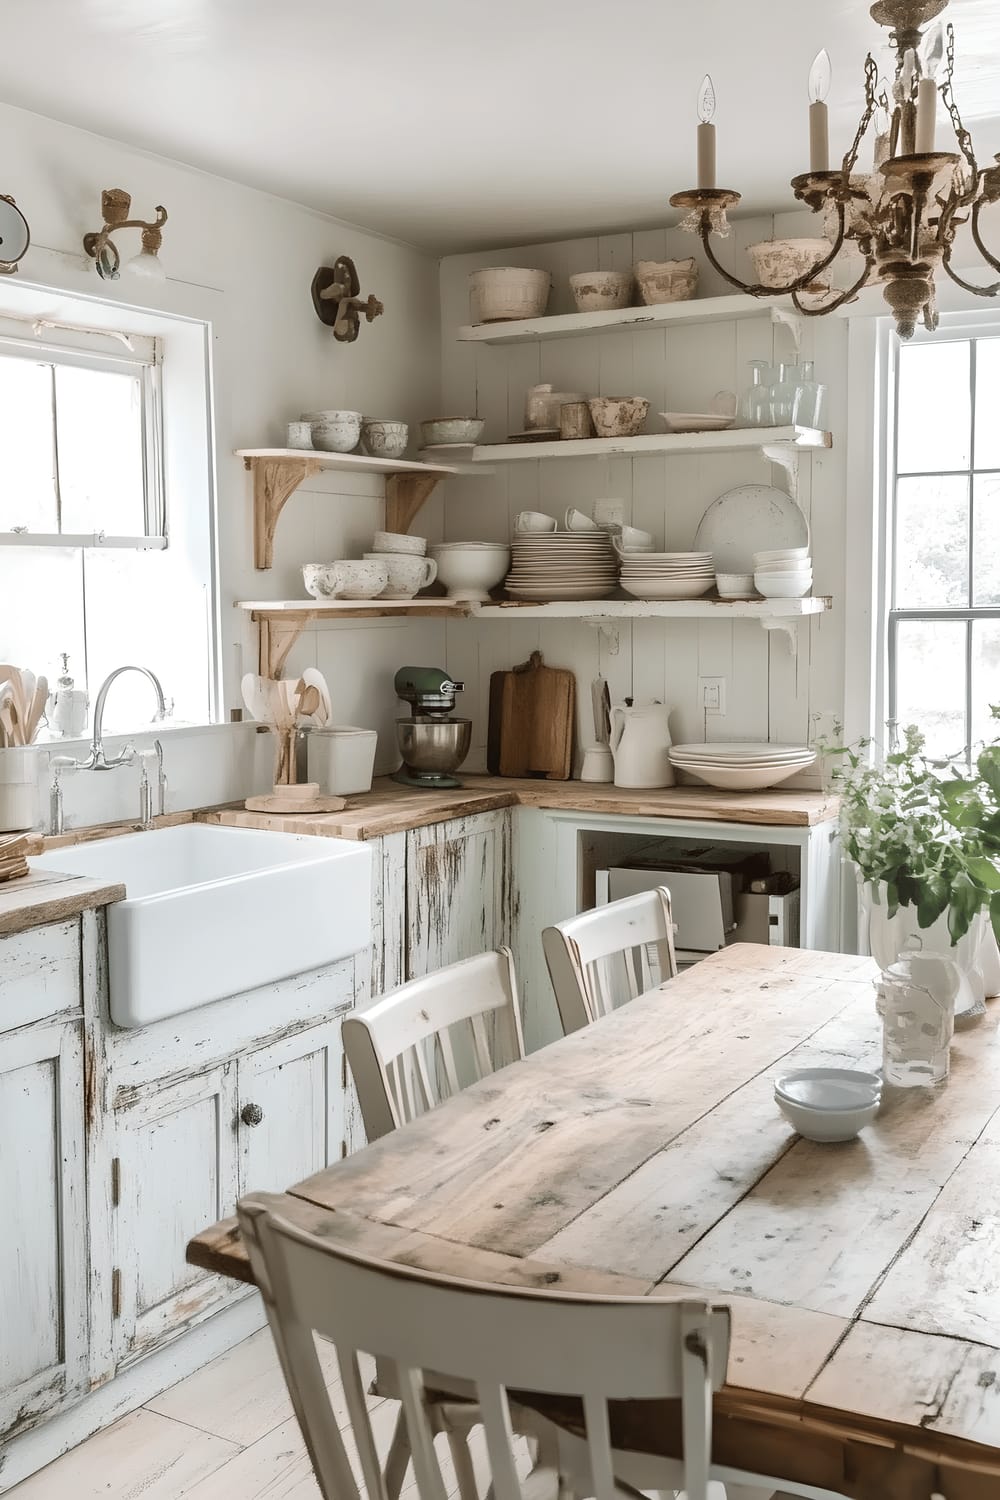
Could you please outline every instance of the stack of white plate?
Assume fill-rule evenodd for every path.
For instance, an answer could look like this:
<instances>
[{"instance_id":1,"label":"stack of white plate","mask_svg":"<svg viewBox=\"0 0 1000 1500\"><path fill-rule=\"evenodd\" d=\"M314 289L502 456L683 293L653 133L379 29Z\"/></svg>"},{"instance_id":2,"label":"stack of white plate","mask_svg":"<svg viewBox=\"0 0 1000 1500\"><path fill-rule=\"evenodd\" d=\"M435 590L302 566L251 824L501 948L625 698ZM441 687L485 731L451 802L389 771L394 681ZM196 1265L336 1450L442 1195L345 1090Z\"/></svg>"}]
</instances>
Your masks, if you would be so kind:
<instances>
[{"instance_id":1,"label":"stack of white plate","mask_svg":"<svg viewBox=\"0 0 1000 1500\"><path fill-rule=\"evenodd\" d=\"M512 564L505 586L511 597L541 602L549 600L586 600L606 597L615 591L618 577L617 561L610 537L605 531L556 530L550 532L516 533L511 542Z\"/></svg>"},{"instance_id":2,"label":"stack of white plate","mask_svg":"<svg viewBox=\"0 0 1000 1500\"><path fill-rule=\"evenodd\" d=\"M715 584L715 571L712 552L655 553L651 552L628 552L620 550L621 586L626 592L639 599L654 600L675 600L694 599L706 593Z\"/></svg>"},{"instance_id":3,"label":"stack of white plate","mask_svg":"<svg viewBox=\"0 0 1000 1500\"><path fill-rule=\"evenodd\" d=\"M813 577L811 559L808 546L754 552L753 557L755 587L759 593L768 598L801 598L811 592Z\"/></svg>"},{"instance_id":4,"label":"stack of white plate","mask_svg":"<svg viewBox=\"0 0 1000 1500\"><path fill-rule=\"evenodd\" d=\"M808 747L764 742L720 742L674 745L668 755L674 767L691 773L709 785L727 790L742 791L774 786L813 764L817 756Z\"/></svg>"}]
</instances>

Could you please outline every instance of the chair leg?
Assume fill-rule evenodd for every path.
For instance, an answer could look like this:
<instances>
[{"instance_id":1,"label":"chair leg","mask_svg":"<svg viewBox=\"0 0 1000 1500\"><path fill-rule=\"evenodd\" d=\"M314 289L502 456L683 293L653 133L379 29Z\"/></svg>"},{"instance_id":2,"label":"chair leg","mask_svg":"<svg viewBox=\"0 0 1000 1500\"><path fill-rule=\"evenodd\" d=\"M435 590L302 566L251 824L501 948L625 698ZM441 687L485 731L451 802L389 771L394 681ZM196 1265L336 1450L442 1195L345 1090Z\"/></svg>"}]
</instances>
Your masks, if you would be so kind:
<instances>
[{"instance_id":1,"label":"chair leg","mask_svg":"<svg viewBox=\"0 0 1000 1500\"><path fill-rule=\"evenodd\" d=\"M386 1460L385 1473L385 1486L388 1500L399 1500L411 1454L409 1439L404 1413L401 1406Z\"/></svg>"},{"instance_id":2,"label":"chair leg","mask_svg":"<svg viewBox=\"0 0 1000 1500\"><path fill-rule=\"evenodd\" d=\"M466 1437L463 1433L457 1432L451 1429L446 1429L446 1436L456 1477L460 1500L479 1500L473 1464Z\"/></svg>"}]
</instances>

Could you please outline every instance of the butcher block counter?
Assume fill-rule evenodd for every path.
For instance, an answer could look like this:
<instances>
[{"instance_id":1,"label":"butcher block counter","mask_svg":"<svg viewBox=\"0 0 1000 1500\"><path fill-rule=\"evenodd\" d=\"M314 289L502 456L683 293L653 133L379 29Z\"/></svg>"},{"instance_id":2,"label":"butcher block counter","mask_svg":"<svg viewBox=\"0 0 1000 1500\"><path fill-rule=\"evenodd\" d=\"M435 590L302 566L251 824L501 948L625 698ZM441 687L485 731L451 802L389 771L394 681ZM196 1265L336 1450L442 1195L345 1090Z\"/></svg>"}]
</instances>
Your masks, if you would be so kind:
<instances>
[{"instance_id":1,"label":"butcher block counter","mask_svg":"<svg viewBox=\"0 0 1000 1500\"><path fill-rule=\"evenodd\" d=\"M719 822L776 827L810 827L837 819L839 800L820 791L764 791L735 793L690 786L644 791L621 789L610 785L469 775L460 788L433 792L406 787L388 778L377 778L370 793L349 797L346 810L323 814L287 814L255 813L229 807L200 815L206 820L224 825L366 840L440 823L449 819L518 806L574 813Z\"/></svg>"},{"instance_id":2,"label":"butcher block counter","mask_svg":"<svg viewBox=\"0 0 1000 1500\"><path fill-rule=\"evenodd\" d=\"M0 936L8 936L51 923L61 923L86 911L121 900L125 895L125 885L94 879L70 876L48 871L41 871L0 886Z\"/></svg>"}]
</instances>

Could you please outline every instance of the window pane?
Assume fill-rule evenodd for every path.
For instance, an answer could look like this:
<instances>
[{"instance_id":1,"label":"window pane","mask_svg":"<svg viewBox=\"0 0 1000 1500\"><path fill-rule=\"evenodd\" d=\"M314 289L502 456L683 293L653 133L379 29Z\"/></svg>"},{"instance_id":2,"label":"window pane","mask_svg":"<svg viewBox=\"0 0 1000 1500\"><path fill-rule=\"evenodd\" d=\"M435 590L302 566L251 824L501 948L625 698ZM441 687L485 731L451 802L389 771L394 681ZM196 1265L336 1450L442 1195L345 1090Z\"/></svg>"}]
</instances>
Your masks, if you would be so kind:
<instances>
[{"instance_id":1,"label":"window pane","mask_svg":"<svg viewBox=\"0 0 1000 1500\"><path fill-rule=\"evenodd\" d=\"M60 366L56 369L59 469L63 531L81 533L102 531L114 535L144 535L145 527L141 384L137 375Z\"/></svg>"},{"instance_id":2,"label":"window pane","mask_svg":"<svg viewBox=\"0 0 1000 1500\"><path fill-rule=\"evenodd\" d=\"M899 479L897 486L896 517L895 605L900 608L962 606L968 605L968 548L969 526L968 479L964 476Z\"/></svg>"},{"instance_id":3,"label":"window pane","mask_svg":"<svg viewBox=\"0 0 1000 1500\"><path fill-rule=\"evenodd\" d=\"M1000 605L1000 476L977 476L974 480L974 583L973 604L980 606Z\"/></svg>"},{"instance_id":4,"label":"window pane","mask_svg":"<svg viewBox=\"0 0 1000 1500\"><path fill-rule=\"evenodd\" d=\"M53 690L62 670L60 653L69 653L69 667L78 687L86 687L86 639L83 611L82 565L80 549L0 545L0 660L46 675Z\"/></svg>"},{"instance_id":5,"label":"window pane","mask_svg":"<svg viewBox=\"0 0 1000 1500\"><path fill-rule=\"evenodd\" d=\"M967 467L970 461L970 345L968 341L911 345L900 349L898 431L898 469L900 473L955 470Z\"/></svg>"},{"instance_id":6,"label":"window pane","mask_svg":"<svg viewBox=\"0 0 1000 1500\"><path fill-rule=\"evenodd\" d=\"M996 419L1000 408L1000 337L977 340L975 464L977 468L1000 468L1000 425Z\"/></svg>"},{"instance_id":7,"label":"window pane","mask_svg":"<svg viewBox=\"0 0 1000 1500\"><path fill-rule=\"evenodd\" d=\"M0 483L0 530L7 531L21 527L33 532L56 532L58 528L54 467L51 368L25 359L0 356L0 451L3 455L2 479Z\"/></svg>"},{"instance_id":8,"label":"window pane","mask_svg":"<svg viewBox=\"0 0 1000 1500\"><path fill-rule=\"evenodd\" d=\"M965 745L966 626L964 622L940 621L901 621L896 628L896 692L895 717L900 726L916 724L926 737L928 750L932 755L951 756L961 753Z\"/></svg>"},{"instance_id":9,"label":"window pane","mask_svg":"<svg viewBox=\"0 0 1000 1500\"><path fill-rule=\"evenodd\" d=\"M1000 705L1000 620L987 620L973 623L972 702L972 737L974 745L984 740L991 741L1000 737L1000 721L993 720L990 710L991 705Z\"/></svg>"}]
</instances>

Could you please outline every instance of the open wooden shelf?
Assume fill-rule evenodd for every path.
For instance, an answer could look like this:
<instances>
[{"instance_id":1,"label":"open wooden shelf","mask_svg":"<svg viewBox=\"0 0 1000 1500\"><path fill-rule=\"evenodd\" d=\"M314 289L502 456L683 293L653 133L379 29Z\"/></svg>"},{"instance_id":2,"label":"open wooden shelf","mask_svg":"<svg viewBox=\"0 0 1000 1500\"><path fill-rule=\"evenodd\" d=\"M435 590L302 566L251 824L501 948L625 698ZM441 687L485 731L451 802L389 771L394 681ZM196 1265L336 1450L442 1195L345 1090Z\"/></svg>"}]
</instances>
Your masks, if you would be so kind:
<instances>
[{"instance_id":1,"label":"open wooden shelf","mask_svg":"<svg viewBox=\"0 0 1000 1500\"><path fill-rule=\"evenodd\" d=\"M829 432L798 426L777 427L735 428L712 432L643 434L627 438L601 438L477 445L472 451L473 463L502 463L558 458L722 453L780 448L790 452L831 448L832 438Z\"/></svg>"},{"instance_id":2,"label":"open wooden shelf","mask_svg":"<svg viewBox=\"0 0 1000 1500\"><path fill-rule=\"evenodd\" d=\"M540 340L587 336L607 330L630 329L640 330L737 320L769 315L795 316L790 298L757 299L744 293L714 297L698 298L685 301L604 311L547 316L531 319L462 326L458 333L459 341L498 345Z\"/></svg>"},{"instance_id":3,"label":"open wooden shelf","mask_svg":"<svg viewBox=\"0 0 1000 1500\"><path fill-rule=\"evenodd\" d=\"M273 600L239 601L236 607L249 613L260 629L259 670L262 676L279 677L291 649L306 626L322 622L399 617L496 620L577 618L598 625L641 619L681 619L756 620L767 628L791 630L796 620L821 614L832 607L831 597L812 596L801 599L730 601L714 598L674 601L626 599L566 601L535 603L512 601L485 603L457 601L432 597L408 600Z\"/></svg>"},{"instance_id":4,"label":"open wooden shelf","mask_svg":"<svg viewBox=\"0 0 1000 1500\"><path fill-rule=\"evenodd\" d=\"M297 449L262 448L235 450L253 476L254 530L254 564L260 571L272 567L275 528L284 505L301 483L312 474L325 470L359 473L372 473L386 476L386 530L399 533L406 533L420 509L441 478L461 472L454 466L401 460L387 460L354 453L343 454Z\"/></svg>"}]
</instances>

